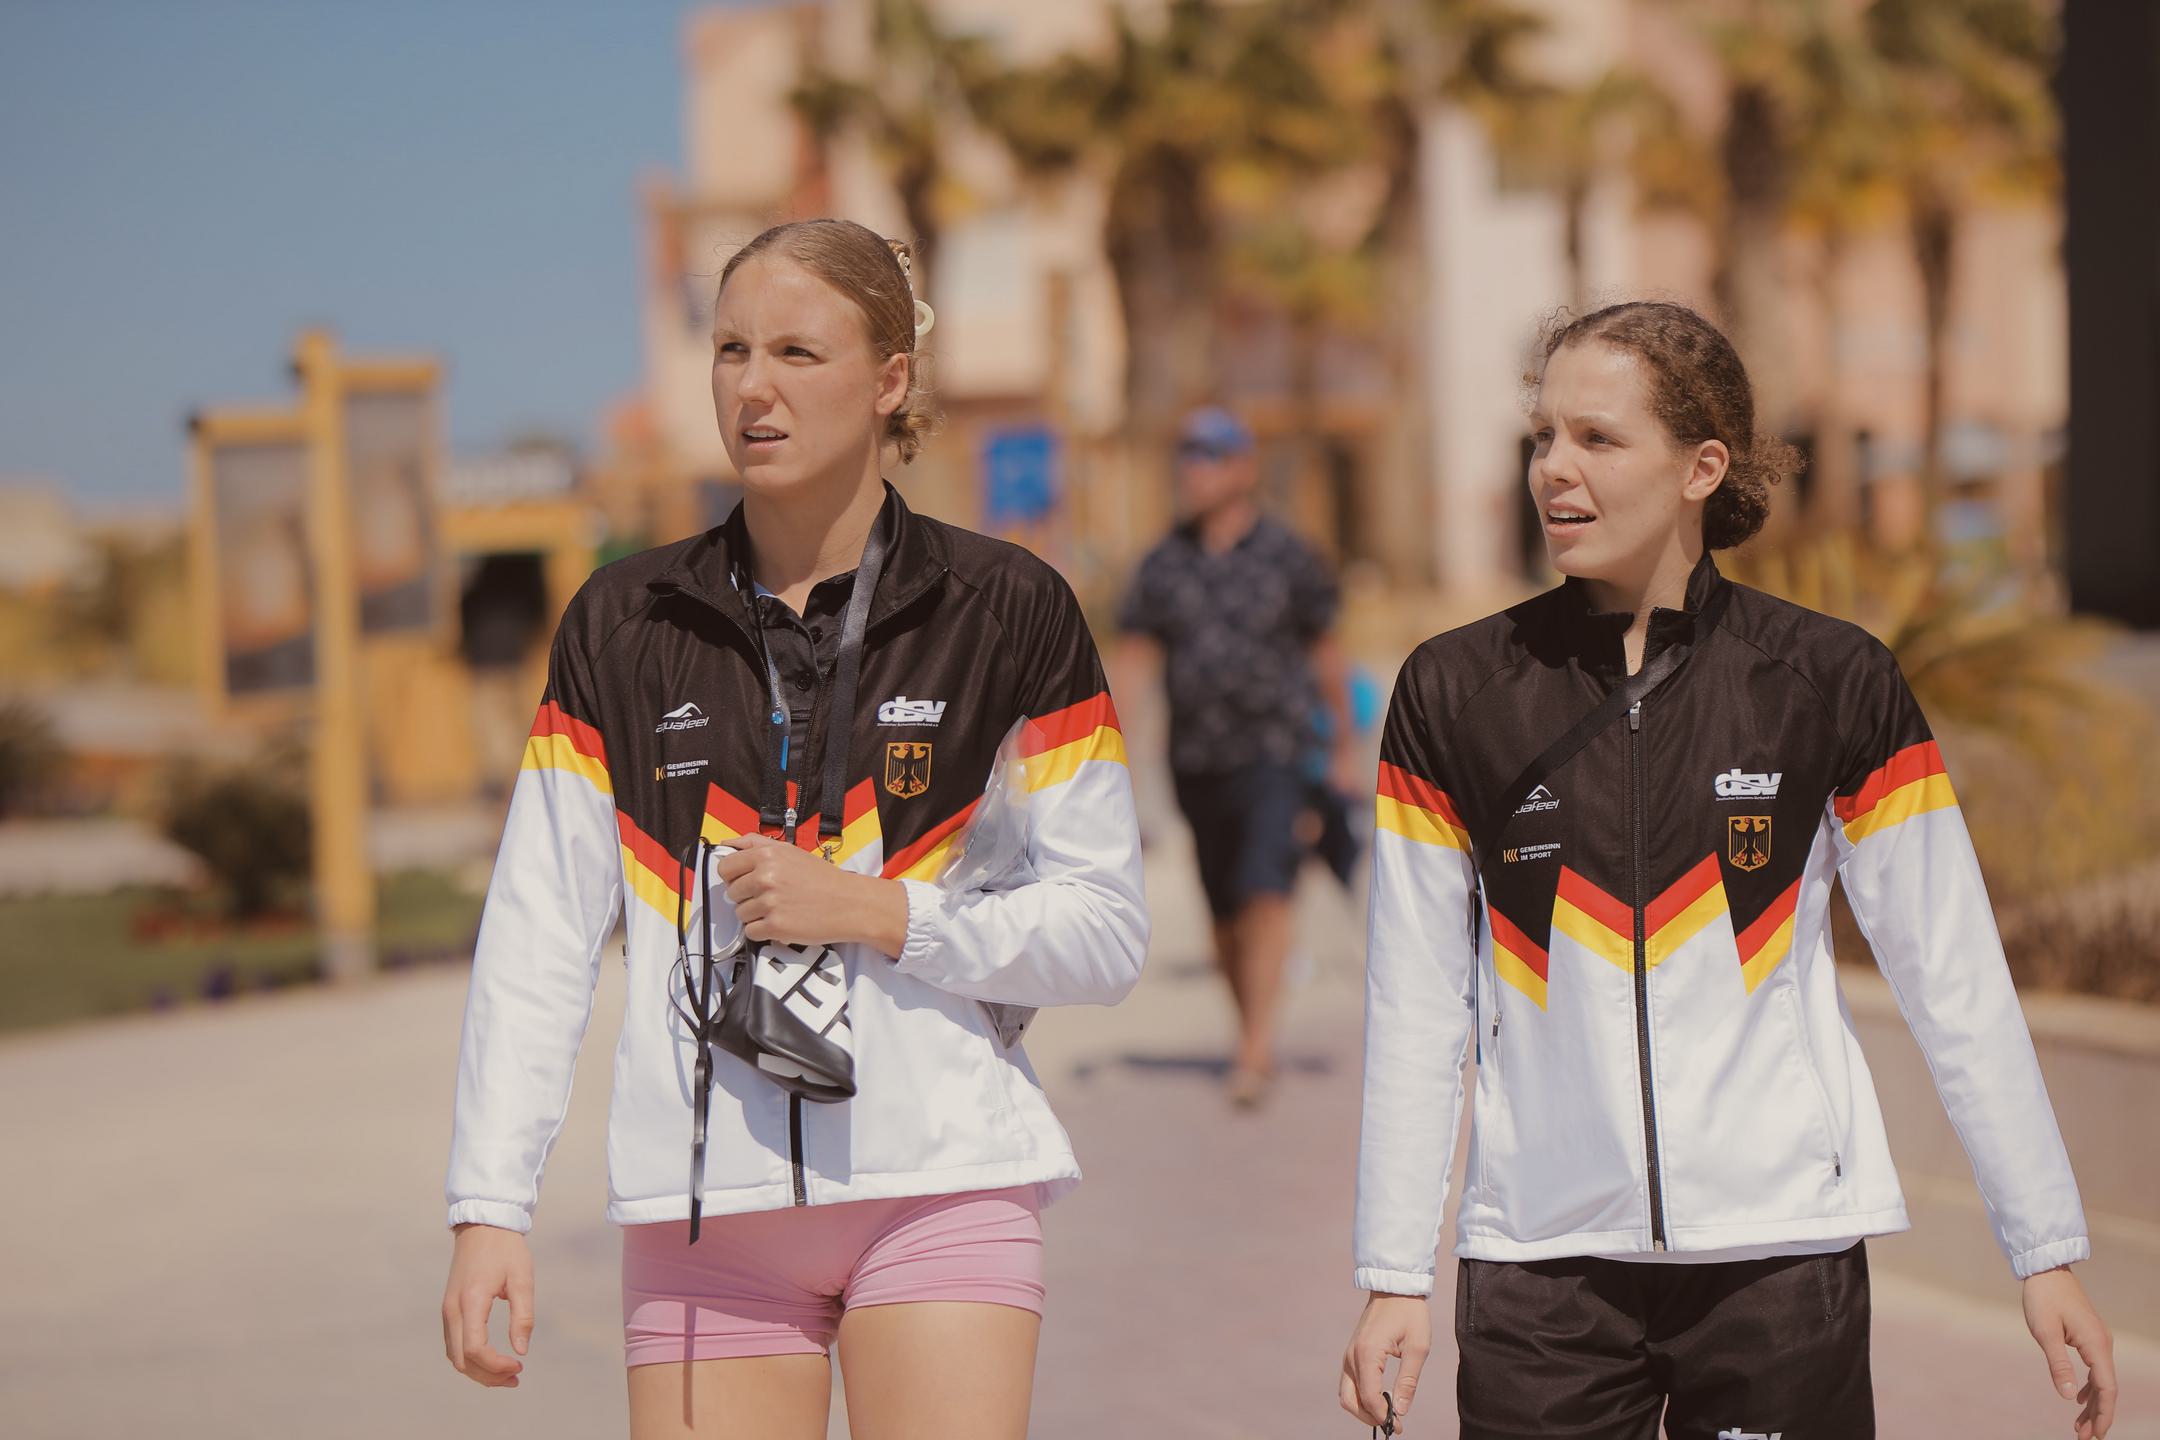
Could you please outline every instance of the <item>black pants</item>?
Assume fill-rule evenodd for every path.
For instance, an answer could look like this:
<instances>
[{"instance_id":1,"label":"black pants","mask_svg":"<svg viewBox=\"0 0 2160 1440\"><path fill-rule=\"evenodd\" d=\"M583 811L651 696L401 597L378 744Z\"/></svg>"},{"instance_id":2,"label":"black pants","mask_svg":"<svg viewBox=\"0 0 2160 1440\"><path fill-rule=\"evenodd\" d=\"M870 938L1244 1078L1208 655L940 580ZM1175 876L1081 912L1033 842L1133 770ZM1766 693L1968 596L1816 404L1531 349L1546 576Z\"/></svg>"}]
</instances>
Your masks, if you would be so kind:
<instances>
[{"instance_id":1,"label":"black pants","mask_svg":"<svg viewBox=\"0 0 2160 1440\"><path fill-rule=\"evenodd\" d=\"M1457 1391L1462 1440L1655 1440L1662 1422L1671 1440L1869 1440L1875 1435L1869 1350L1870 1297L1864 1241L1833 1254L1699 1264L1654 1264L1602 1258L1573 1258L1522 1263L1459 1260L1454 1317L1459 1359Z\"/></svg>"}]
</instances>

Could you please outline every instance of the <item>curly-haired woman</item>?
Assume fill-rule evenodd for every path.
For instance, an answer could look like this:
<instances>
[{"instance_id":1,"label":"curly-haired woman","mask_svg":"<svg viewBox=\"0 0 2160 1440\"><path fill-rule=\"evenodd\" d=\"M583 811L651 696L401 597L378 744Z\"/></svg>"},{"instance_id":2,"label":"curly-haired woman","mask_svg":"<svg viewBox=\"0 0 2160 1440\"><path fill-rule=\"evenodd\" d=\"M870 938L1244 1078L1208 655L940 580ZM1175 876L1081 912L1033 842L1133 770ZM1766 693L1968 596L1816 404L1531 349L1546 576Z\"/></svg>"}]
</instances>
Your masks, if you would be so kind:
<instances>
[{"instance_id":1,"label":"curly-haired woman","mask_svg":"<svg viewBox=\"0 0 2160 1440\"><path fill-rule=\"evenodd\" d=\"M1966 1151L2056 1389L2079 1405L2078 1436L2105 1436L2116 1402L2109 1335L2069 1267L2091 1253L2079 1195L2007 970L1968 834L1926 723L1888 650L1858 628L1726 581L1707 554L1753 536L1793 453L1757 431L1748 376L1724 335L1682 305L1630 302L1548 325L1529 384L1535 445L1527 477L1561 587L1420 646L1401 671L1384 734L1373 879L1355 1282L1371 1294L1343 1360L1342 1404L1374 1425L1411 1409L1430 1338L1427 1302L1462 1097L1461 1062L1477 1045L1477 1090L1456 1250L1457 1394L1465 1439L1688 1436L1873 1436L1865 1238L1908 1226L1869 1072L1837 987L1828 920L1832 883L1841 883L1922 1049ZM1391 1394L1383 1391L1388 1356L1403 1360ZM2090 1367L2079 1390L2067 1350Z\"/></svg>"}]
</instances>

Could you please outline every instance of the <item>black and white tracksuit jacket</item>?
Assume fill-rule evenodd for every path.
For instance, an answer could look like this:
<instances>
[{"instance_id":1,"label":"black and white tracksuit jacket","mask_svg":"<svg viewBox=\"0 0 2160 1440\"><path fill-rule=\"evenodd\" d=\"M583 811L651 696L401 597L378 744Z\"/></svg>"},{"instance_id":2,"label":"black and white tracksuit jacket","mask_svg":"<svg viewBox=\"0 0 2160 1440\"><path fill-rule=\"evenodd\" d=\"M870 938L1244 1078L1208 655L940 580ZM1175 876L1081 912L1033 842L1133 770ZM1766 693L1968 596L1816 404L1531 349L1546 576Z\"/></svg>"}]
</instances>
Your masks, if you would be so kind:
<instances>
[{"instance_id":1,"label":"black and white tracksuit jacket","mask_svg":"<svg viewBox=\"0 0 2160 1440\"><path fill-rule=\"evenodd\" d=\"M1138 838L1123 744L1094 644L1072 591L1052 568L1020 548L915 515L890 487L879 520L889 547L869 616L856 715L845 717L851 779L844 798L815 794L823 757L799 757L800 844L817 844L821 806L843 804L845 827L833 859L846 870L902 880L909 905L905 947L896 959L845 944L858 1094L842 1104L803 1104L732 1055L718 1052L705 1179L705 1214L1042 1183L1053 1196L1080 1172L1022 1049L1003 1046L981 1000L1030 1006L1117 1002L1137 982L1148 936ZM676 1007L679 855L700 836L718 843L757 828L766 779L769 693L749 610L731 577L745 541L740 509L720 528L601 568L571 601L554 641L547 689L523 759L483 916L464 1024L447 1190L450 1220L529 1229L544 1164L562 1121L605 943L620 915L626 923L627 1009L615 1059L608 1136L610 1220L628 1225L687 1217L695 1042ZM935 884L985 788L1001 743L1017 729L1027 823L1025 883L959 894ZM818 708L828 687L798 676Z\"/></svg>"},{"instance_id":2,"label":"black and white tracksuit jacket","mask_svg":"<svg viewBox=\"0 0 2160 1440\"><path fill-rule=\"evenodd\" d=\"M1724 580L1706 556L1691 577L1685 610L1653 613L1645 659L1676 643L1694 647L1676 674L1526 795L1496 794L1622 677L1625 616L1592 614L1576 582L1424 643L1402 669L1384 731L1369 936L1367 1044L1355 1238L1356 1284L1371 1291L1429 1293L1473 1031L1481 1054L1457 1255L1506 1262L1585 1254L1727 1259L1902 1230L1908 1222L1871 1079L1835 979L1827 911L1839 879L1920 1045L1974 1171L2000 1244L2019 1277L2090 1255L2080 1197L2019 1007L1967 831L1930 730L1888 650L1860 629ZM1482 940L1473 954L1471 837L1484 855ZM1719 586L1732 591L1710 634L1696 635L1698 613Z\"/></svg>"}]
</instances>

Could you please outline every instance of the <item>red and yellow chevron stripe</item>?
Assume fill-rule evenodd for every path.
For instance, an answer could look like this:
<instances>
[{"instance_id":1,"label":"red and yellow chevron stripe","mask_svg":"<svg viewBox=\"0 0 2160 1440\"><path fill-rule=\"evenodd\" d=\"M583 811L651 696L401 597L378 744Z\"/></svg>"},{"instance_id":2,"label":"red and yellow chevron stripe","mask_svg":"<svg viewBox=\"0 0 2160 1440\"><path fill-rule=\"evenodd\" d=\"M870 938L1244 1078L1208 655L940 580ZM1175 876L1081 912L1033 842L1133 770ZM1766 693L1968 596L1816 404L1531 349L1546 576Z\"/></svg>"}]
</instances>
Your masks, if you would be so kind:
<instances>
[{"instance_id":1,"label":"red and yellow chevron stripe","mask_svg":"<svg viewBox=\"0 0 2160 1440\"><path fill-rule=\"evenodd\" d=\"M932 828L916 841L896 854L886 858L882 873L885 878L934 881L950 861L958 847L961 834L980 801L979 797L960 811Z\"/></svg>"},{"instance_id":2,"label":"red and yellow chevron stripe","mask_svg":"<svg viewBox=\"0 0 2160 1440\"><path fill-rule=\"evenodd\" d=\"M758 809L709 782L701 831L703 838L714 844L723 844L742 835L758 831Z\"/></svg>"},{"instance_id":3,"label":"red and yellow chevron stripe","mask_svg":"<svg viewBox=\"0 0 2160 1440\"><path fill-rule=\"evenodd\" d=\"M1607 894L1570 867L1563 865L1557 882L1553 915L1553 928L1621 969L1632 970L1634 918L1632 908Z\"/></svg>"},{"instance_id":4,"label":"red and yellow chevron stripe","mask_svg":"<svg viewBox=\"0 0 2160 1440\"><path fill-rule=\"evenodd\" d=\"M881 837L874 782L866 778L849 791L845 803L843 830L833 861L843 864ZM702 834L710 843L723 844L759 829L757 809L715 785L709 785ZM820 814L797 817L797 845L805 849L816 849L820 843ZM791 800L798 792L792 780L788 789Z\"/></svg>"},{"instance_id":5,"label":"red and yellow chevron stripe","mask_svg":"<svg viewBox=\"0 0 2160 1440\"><path fill-rule=\"evenodd\" d=\"M1847 840L1853 844L1923 813L1957 804L1936 743L1929 741L1902 748L1868 778L1854 795L1835 797L1832 807L1842 823Z\"/></svg>"},{"instance_id":6,"label":"red and yellow chevron stripe","mask_svg":"<svg viewBox=\"0 0 2160 1440\"><path fill-rule=\"evenodd\" d=\"M1691 868L1644 908L1645 964L1654 969L1728 909L1720 862L1713 854ZM1622 970L1632 971L1635 919L1632 907L1610 895L1564 864L1556 889L1552 927Z\"/></svg>"},{"instance_id":7,"label":"red and yellow chevron stripe","mask_svg":"<svg viewBox=\"0 0 2160 1440\"><path fill-rule=\"evenodd\" d=\"M1717 855L1708 855L1645 908L1646 963L1653 968L1728 910L1728 898L1722 882L1722 868Z\"/></svg>"},{"instance_id":8,"label":"red and yellow chevron stripe","mask_svg":"<svg viewBox=\"0 0 2160 1440\"><path fill-rule=\"evenodd\" d=\"M677 920L680 862L664 846L647 834L624 812L617 810L616 814L627 891L659 913L671 926Z\"/></svg>"},{"instance_id":9,"label":"red and yellow chevron stripe","mask_svg":"<svg viewBox=\"0 0 2160 1440\"><path fill-rule=\"evenodd\" d=\"M1493 962L1497 977L1523 993L1541 1009L1546 1008L1549 959L1547 950L1533 942L1512 921L1488 904L1487 910L1493 943Z\"/></svg>"},{"instance_id":10,"label":"red and yellow chevron stripe","mask_svg":"<svg viewBox=\"0 0 2160 1440\"><path fill-rule=\"evenodd\" d=\"M1745 988L1750 995L1791 951L1797 901L1801 881L1796 879L1761 915L1736 937Z\"/></svg>"},{"instance_id":11,"label":"red and yellow chevron stripe","mask_svg":"<svg viewBox=\"0 0 2160 1440\"><path fill-rule=\"evenodd\" d=\"M601 735L594 727L565 713L552 699L541 704L524 751L521 769L557 769L579 774L595 786L602 795L613 797Z\"/></svg>"},{"instance_id":12,"label":"red and yellow chevron stripe","mask_svg":"<svg viewBox=\"0 0 2160 1440\"><path fill-rule=\"evenodd\" d=\"M1392 763L1384 761L1380 764L1376 800L1376 826L1420 844L1437 845L1468 852L1471 846L1468 831L1450 797L1433 784Z\"/></svg>"},{"instance_id":13,"label":"red and yellow chevron stripe","mask_svg":"<svg viewBox=\"0 0 2160 1440\"><path fill-rule=\"evenodd\" d=\"M1019 745L1028 790L1033 793L1070 779L1082 764L1093 760L1126 764L1127 755L1110 693L1104 691L1091 698L1025 724Z\"/></svg>"}]
</instances>

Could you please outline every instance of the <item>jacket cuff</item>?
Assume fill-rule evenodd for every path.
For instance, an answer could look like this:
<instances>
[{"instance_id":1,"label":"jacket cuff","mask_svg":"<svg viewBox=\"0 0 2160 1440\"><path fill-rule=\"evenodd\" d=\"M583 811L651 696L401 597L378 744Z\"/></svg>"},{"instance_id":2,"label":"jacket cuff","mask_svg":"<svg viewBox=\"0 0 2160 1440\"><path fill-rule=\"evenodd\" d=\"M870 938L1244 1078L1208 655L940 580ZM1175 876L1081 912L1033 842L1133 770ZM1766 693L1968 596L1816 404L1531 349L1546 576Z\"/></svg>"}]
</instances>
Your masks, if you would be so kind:
<instances>
[{"instance_id":1,"label":"jacket cuff","mask_svg":"<svg viewBox=\"0 0 2160 1440\"><path fill-rule=\"evenodd\" d=\"M452 1227L467 1223L478 1223L528 1234L532 1224L531 1212L528 1208L507 1202L469 1199L456 1202L449 1207L448 1224Z\"/></svg>"},{"instance_id":2,"label":"jacket cuff","mask_svg":"<svg viewBox=\"0 0 2160 1440\"><path fill-rule=\"evenodd\" d=\"M2021 1280L2048 1269L2090 1258L2091 1250L2089 1237L2079 1236L2030 1249L2010 1257L2014 1274Z\"/></svg>"},{"instance_id":3,"label":"jacket cuff","mask_svg":"<svg viewBox=\"0 0 2160 1440\"><path fill-rule=\"evenodd\" d=\"M919 880L901 879L907 901L907 915L904 944L895 961L900 972L927 979L933 973L930 961L932 955L942 942L943 894L937 886Z\"/></svg>"},{"instance_id":4,"label":"jacket cuff","mask_svg":"<svg viewBox=\"0 0 2160 1440\"><path fill-rule=\"evenodd\" d=\"M1354 1273L1354 1284L1357 1289L1370 1292L1401 1295L1428 1296L1434 1291L1435 1277L1430 1273L1406 1272L1370 1267L1358 1267Z\"/></svg>"}]
</instances>

